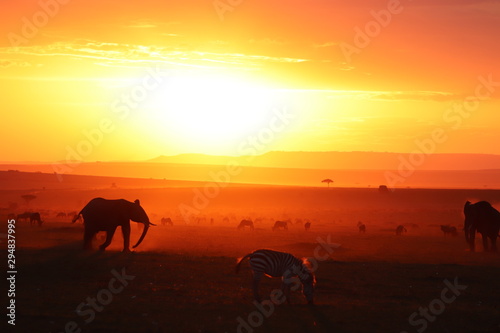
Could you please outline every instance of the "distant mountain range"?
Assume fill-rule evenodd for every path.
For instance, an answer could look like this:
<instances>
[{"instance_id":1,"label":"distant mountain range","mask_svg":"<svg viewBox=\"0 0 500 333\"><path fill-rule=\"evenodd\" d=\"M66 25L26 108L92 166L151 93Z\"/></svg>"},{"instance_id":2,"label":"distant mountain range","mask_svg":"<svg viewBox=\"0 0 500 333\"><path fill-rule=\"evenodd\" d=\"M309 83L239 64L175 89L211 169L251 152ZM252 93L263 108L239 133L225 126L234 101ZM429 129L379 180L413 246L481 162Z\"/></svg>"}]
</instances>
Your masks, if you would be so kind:
<instances>
[{"instance_id":1,"label":"distant mountain range","mask_svg":"<svg viewBox=\"0 0 500 333\"><path fill-rule=\"evenodd\" d=\"M403 165L410 165L420 170L473 170L500 169L500 155L486 154L411 154L380 152L280 152L276 151L254 156L242 156L238 157L197 154L184 154L173 156L161 156L146 162L161 163L211 165L223 165L233 162L243 166L282 168L356 170L396 170Z\"/></svg>"}]
</instances>

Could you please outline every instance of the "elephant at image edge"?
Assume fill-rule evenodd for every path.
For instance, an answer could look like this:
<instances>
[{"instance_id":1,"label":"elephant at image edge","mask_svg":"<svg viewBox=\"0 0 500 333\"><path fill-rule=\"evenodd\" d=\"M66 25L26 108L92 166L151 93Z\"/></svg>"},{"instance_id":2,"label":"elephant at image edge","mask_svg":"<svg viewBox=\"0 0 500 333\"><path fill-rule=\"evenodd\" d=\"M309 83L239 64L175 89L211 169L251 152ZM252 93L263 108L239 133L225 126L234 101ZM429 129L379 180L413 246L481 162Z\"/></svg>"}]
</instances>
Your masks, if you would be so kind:
<instances>
[{"instance_id":1,"label":"elephant at image edge","mask_svg":"<svg viewBox=\"0 0 500 333\"><path fill-rule=\"evenodd\" d=\"M84 220L84 249L91 249L92 238L100 231L106 231L106 241L98 248L103 252L110 244L117 227L121 225L124 242L124 252L129 252L130 234L130 220L144 224L144 229L137 243L132 248L136 248L143 240L146 235L150 225L155 225L150 222L145 210L140 205L139 199L132 202L123 199L113 200L109 200L101 198L93 198L73 219L73 224L81 214Z\"/></svg>"},{"instance_id":2,"label":"elephant at image edge","mask_svg":"<svg viewBox=\"0 0 500 333\"><path fill-rule=\"evenodd\" d=\"M499 235L500 225L500 213L488 202L482 201L472 204L467 200L464 207L464 213L465 217L464 226L465 237L471 251L475 251L475 235L476 231L482 234L484 250L488 251L488 238L490 238L492 243L491 250L496 252L496 240Z\"/></svg>"}]
</instances>

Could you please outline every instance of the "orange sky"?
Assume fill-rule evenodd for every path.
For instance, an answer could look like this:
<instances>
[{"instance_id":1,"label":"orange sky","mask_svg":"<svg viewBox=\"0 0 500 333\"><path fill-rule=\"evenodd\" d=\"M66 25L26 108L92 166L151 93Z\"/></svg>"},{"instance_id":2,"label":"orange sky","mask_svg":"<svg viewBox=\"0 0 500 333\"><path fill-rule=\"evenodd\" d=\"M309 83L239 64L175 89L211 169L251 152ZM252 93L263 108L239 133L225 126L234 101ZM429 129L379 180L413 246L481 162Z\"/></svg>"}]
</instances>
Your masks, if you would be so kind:
<instances>
[{"instance_id":1,"label":"orange sky","mask_svg":"<svg viewBox=\"0 0 500 333\"><path fill-rule=\"evenodd\" d=\"M118 2L53 0L21 1L0 1L0 82L2 101L0 161L53 161L73 158L87 161L137 160L182 153L228 154L261 153L272 150L410 152L418 148L415 141L432 139L433 130L442 129L445 134L436 144L436 152L471 152L500 154L499 69L500 3L496 1L458 0L382 1L366 0L337 1L257 0L184 1L150 0Z\"/></svg>"}]
</instances>

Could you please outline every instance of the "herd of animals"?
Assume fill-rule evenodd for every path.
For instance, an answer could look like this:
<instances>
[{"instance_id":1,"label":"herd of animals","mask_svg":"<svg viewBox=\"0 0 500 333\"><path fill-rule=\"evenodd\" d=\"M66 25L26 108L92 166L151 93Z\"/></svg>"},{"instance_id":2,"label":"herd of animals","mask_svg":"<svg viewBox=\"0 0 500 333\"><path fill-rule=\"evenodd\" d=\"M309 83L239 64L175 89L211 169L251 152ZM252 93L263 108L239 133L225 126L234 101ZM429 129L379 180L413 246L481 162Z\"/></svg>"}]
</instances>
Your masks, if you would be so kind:
<instances>
[{"instance_id":1,"label":"herd of animals","mask_svg":"<svg viewBox=\"0 0 500 333\"><path fill-rule=\"evenodd\" d=\"M84 227L83 247L87 250L92 249L92 241L100 230L106 232L106 240L98 247L103 252L110 244L118 225L122 230L124 245L123 252L130 252L130 220L144 225L141 236L133 248L139 246L144 239L150 227L156 225L151 223L147 214L140 204L139 199L132 202L123 199L115 200L109 200L101 198L94 198L79 212L73 212L72 224L83 217ZM253 288L255 301L261 301L257 291L260 280L264 274L273 277L282 277L284 282L283 290L289 292L291 282L285 282L296 276L303 286L303 292L308 302L313 304L313 293L315 281L314 275L307 263L295 257L291 254L262 249L246 255L237 262L236 271L238 271L243 260L248 259L253 273ZM468 201L464 204L464 232L466 241L471 251L475 251L475 232L482 234L483 246L484 250L496 251L496 242L500 229L500 213L486 201L481 201L474 204ZM39 212L26 212L15 216L10 214L9 218L28 221L31 225L36 224L43 225ZM236 228L240 230L247 229L255 230L253 220L243 219ZM276 231L280 230L287 231L290 221L275 221L272 230ZM441 229L445 235L455 236L458 232L456 227L441 224ZM398 237L402 235L408 231L403 225L398 225L395 232ZM174 226L171 218L161 218L161 225ZM357 225L359 233L366 233L366 225L360 221ZM303 225L306 231L311 228L311 222L307 221Z\"/></svg>"}]
</instances>

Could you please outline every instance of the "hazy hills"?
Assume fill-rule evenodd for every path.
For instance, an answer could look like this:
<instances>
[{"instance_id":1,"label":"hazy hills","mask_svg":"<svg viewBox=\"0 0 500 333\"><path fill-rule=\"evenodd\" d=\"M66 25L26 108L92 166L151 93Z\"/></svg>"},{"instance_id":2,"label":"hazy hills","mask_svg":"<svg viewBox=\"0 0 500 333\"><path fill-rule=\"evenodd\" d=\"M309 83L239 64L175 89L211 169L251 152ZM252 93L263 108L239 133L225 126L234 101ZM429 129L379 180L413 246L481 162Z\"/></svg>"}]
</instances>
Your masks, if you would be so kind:
<instances>
[{"instance_id":1,"label":"hazy hills","mask_svg":"<svg viewBox=\"0 0 500 333\"><path fill-rule=\"evenodd\" d=\"M320 182L326 178L334 179L334 187L376 187L383 184L393 187L434 188L500 188L500 155L466 154L450 154L418 155L391 153L359 152L271 152L263 155L248 157L212 156L197 154L190 154L174 156L162 156L149 161L139 162L99 162L81 163L74 167L69 167L67 162L52 164L0 164L0 170L15 170L36 173L44 173L44 175L33 175L31 180L24 178L16 181L17 174L13 171L4 173L0 179L0 189L17 188L24 182L23 188L78 188L93 184L91 187L110 187L114 182L117 187L150 187L203 186L208 183L218 183L305 186L326 186ZM71 179L75 175L110 177L97 179L85 178ZM127 180L134 177L148 182ZM62 173L58 170L70 170Z\"/></svg>"},{"instance_id":2,"label":"hazy hills","mask_svg":"<svg viewBox=\"0 0 500 333\"><path fill-rule=\"evenodd\" d=\"M283 168L316 169L365 170L397 170L401 163L409 162L420 170L469 170L500 169L500 155L480 154L412 154L377 152L280 152L276 151L254 156L233 157L229 156L218 156L199 154L184 154L173 156L161 156L150 160L150 162L161 163L193 164L210 165L224 165L231 162L236 162L240 165L245 166Z\"/></svg>"}]
</instances>

